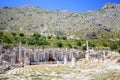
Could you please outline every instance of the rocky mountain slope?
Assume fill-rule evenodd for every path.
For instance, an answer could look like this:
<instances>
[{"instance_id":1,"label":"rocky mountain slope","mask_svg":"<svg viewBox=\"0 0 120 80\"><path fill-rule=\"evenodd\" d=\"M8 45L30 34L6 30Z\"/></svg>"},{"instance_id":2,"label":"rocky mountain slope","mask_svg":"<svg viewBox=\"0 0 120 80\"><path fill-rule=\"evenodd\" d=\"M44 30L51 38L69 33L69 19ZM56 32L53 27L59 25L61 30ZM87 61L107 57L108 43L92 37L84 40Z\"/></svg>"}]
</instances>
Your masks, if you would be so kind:
<instances>
[{"instance_id":1,"label":"rocky mountain slope","mask_svg":"<svg viewBox=\"0 0 120 80\"><path fill-rule=\"evenodd\" d=\"M20 8L10 8L6 6L6 7L0 9L0 31L7 32L22 32L28 35L30 35L36 32L41 34L42 35L49 36L64 35L70 38L88 38L92 39L104 37L104 36L109 37L118 37L120 30L120 4L113 4L107 3L101 10L95 11L89 11L85 13L81 13L73 12L65 10L59 10L51 11L42 9L38 7L29 6L25 6ZM114 35L115 34L117 35Z\"/></svg>"}]
</instances>

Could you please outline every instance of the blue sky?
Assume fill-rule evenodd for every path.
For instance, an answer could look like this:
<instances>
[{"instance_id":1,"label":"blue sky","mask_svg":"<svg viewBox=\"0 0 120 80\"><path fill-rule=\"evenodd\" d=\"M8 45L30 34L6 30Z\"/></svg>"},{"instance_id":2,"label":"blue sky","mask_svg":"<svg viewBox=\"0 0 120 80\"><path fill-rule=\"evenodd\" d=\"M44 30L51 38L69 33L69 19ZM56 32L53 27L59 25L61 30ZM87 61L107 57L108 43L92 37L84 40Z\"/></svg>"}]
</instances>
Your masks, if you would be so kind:
<instances>
[{"instance_id":1,"label":"blue sky","mask_svg":"<svg viewBox=\"0 0 120 80\"><path fill-rule=\"evenodd\" d=\"M44 9L51 10L68 10L76 12L85 12L89 10L98 10L102 8L105 4L109 2L112 3L119 3L120 5L120 0L0 0L0 8L4 7L2 6L16 7L20 7L26 5L38 6Z\"/></svg>"}]
</instances>

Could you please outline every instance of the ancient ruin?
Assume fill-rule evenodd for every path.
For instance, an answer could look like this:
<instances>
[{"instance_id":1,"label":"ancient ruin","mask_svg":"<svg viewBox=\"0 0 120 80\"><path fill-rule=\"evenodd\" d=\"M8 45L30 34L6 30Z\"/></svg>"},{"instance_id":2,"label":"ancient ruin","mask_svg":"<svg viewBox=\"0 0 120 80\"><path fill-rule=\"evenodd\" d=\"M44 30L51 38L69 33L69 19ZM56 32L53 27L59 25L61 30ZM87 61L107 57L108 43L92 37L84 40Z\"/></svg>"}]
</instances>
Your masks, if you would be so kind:
<instances>
[{"instance_id":1,"label":"ancient ruin","mask_svg":"<svg viewBox=\"0 0 120 80\"><path fill-rule=\"evenodd\" d=\"M85 57L85 53L83 51L72 49L68 49L70 50L66 49L54 48L55 49L49 48L45 49L37 48L31 48L23 47L22 48L21 43L19 43L19 47L14 47L11 49L10 49L3 47L1 50L1 56L0 54L1 59L0 60L5 61L12 65L13 66L20 65L18 66L33 65L48 64L62 64L66 65L67 63L72 61L72 65L74 65L76 60L81 59L79 58L83 58ZM11 55L6 55L6 54L10 54Z\"/></svg>"}]
</instances>

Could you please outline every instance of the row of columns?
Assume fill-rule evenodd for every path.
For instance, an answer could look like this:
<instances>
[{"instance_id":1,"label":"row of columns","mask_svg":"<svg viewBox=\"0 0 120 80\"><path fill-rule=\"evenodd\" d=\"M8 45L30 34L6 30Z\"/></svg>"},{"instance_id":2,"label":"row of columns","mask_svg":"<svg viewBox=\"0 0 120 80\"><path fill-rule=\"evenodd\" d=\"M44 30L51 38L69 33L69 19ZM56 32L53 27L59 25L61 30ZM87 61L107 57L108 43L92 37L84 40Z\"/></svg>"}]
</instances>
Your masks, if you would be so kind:
<instances>
[{"instance_id":1,"label":"row of columns","mask_svg":"<svg viewBox=\"0 0 120 80\"><path fill-rule=\"evenodd\" d=\"M24 63L28 64L32 61L30 61L31 59L31 54L33 57L32 58L35 58L31 60L33 60L33 62L41 62L54 61L64 61L64 64L66 64L68 60L70 61L71 60L72 62L72 59L75 63L75 60L74 53L69 52L71 51L67 52L66 50L66 52L60 51L62 52L57 51L59 52L55 52L49 53L49 51L43 50L44 51L40 51L37 49L33 50L32 53L33 54L28 53L26 48L24 48L24 54L23 52L24 55L22 56L22 48L21 50L22 46L21 48L21 43L18 44L20 44L19 49L19 55L18 53L19 57L19 62L22 62L22 57L24 56Z\"/></svg>"},{"instance_id":2,"label":"row of columns","mask_svg":"<svg viewBox=\"0 0 120 80\"><path fill-rule=\"evenodd\" d=\"M30 64L30 62L43 62L54 61L58 62L56 61L61 61L65 64L67 64L68 61L72 61L73 65L75 63L76 59L75 60L76 53L72 52L74 51L62 50L47 50L43 49L45 50L40 49L36 49L32 50L34 49L23 48L21 44L21 42L19 42L19 47L17 48L18 47L13 48L12 52L11 61L12 64L18 64L16 63L25 64Z\"/></svg>"}]
</instances>

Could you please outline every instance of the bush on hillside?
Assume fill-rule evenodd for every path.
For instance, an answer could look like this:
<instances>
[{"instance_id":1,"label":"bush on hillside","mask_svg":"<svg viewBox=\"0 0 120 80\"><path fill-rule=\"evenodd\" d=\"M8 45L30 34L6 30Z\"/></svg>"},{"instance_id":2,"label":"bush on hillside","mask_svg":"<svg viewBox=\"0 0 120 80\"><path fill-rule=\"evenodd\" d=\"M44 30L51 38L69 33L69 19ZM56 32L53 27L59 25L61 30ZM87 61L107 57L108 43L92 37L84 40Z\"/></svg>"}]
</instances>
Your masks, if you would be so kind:
<instances>
[{"instance_id":1,"label":"bush on hillside","mask_svg":"<svg viewBox=\"0 0 120 80\"><path fill-rule=\"evenodd\" d=\"M11 44L12 43L12 39L9 39L11 38L7 36L3 36L3 41L6 43Z\"/></svg>"},{"instance_id":2,"label":"bush on hillside","mask_svg":"<svg viewBox=\"0 0 120 80\"><path fill-rule=\"evenodd\" d=\"M49 36L46 38L50 39L53 37Z\"/></svg>"},{"instance_id":3,"label":"bush on hillside","mask_svg":"<svg viewBox=\"0 0 120 80\"><path fill-rule=\"evenodd\" d=\"M66 46L70 48L72 48L72 45L69 43L68 42Z\"/></svg>"},{"instance_id":4,"label":"bush on hillside","mask_svg":"<svg viewBox=\"0 0 120 80\"><path fill-rule=\"evenodd\" d=\"M56 36L56 39L60 39L60 36Z\"/></svg>"},{"instance_id":5,"label":"bush on hillside","mask_svg":"<svg viewBox=\"0 0 120 80\"><path fill-rule=\"evenodd\" d=\"M91 47L95 47L96 45L93 43L89 43L90 48Z\"/></svg>"},{"instance_id":6,"label":"bush on hillside","mask_svg":"<svg viewBox=\"0 0 120 80\"><path fill-rule=\"evenodd\" d=\"M76 42L77 46L81 46L81 42L79 41Z\"/></svg>"},{"instance_id":7,"label":"bush on hillside","mask_svg":"<svg viewBox=\"0 0 120 80\"><path fill-rule=\"evenodd\" d=\"M63 36L62 39L65 40L68 38L65 36Z\"/></svg>"},{"instance_id":8,"label":"bush on hillside","mask_svg":"<svg viewBox=\"0 0 120 80\"><path fill-rule=\"evenodd\" d=\"M118 51L120 55L120 47L118 50Z\"/></svg>"},{"instance_id":9,"label":"bush on hillside","mask_svg":"<svg viewBox=\"0 0 120 80\"><path fill-rule=\"evenodd\" d=\"M34 33L32 37L32 38L37 39L38 39L42 36L40 34L36 33Z\"/></svg>"},{"instance_id":10,"label":"bush on hillside","mask_svg":"<svg viewBox=\"0 0 120 80\"><path fill-rule=\"evenodd\" d=\"M107 47L108 45L108 44L104 42L103 41L102 46Z\"/></svg>"},{"instance_id":11,"label":"bush on hillside","mask_svg":"<svg viewBox=\"0 0 120 80\"><path fill-rule=\"evenodd\" d=\"M120 47L120 39L117 43Z\"/></svg>"},{"instance_id":12,"label":"bush on hillside","mask_svg":"<svg viewBox=\"0 0 120 80\"><path fill-rule=\"evenodd\" d=\"M19 33L20 38L21 37L24 37L24 33Z\"/></svg>"},{"instance_id":13,"label":"bush on hillside","mask_svg":"<svg viewBox=\"0 0 120 80\"><path fill-rule=\"evenodd\" d=\"M82 50L87 50L87 46L85 44L83 47L82 45Z\"/></svg>"},{"instance_id":14,"label":"bush on hillside","mask_svg":"<svg viewBox=\"0 0 120 80\"><path fill-rule=\"evenodd\" d=\"M49 45L49 41L48 43L47 41L43 39L40 39L36 41L36 45L40 46L41 45Z\"/></svg>"},{"instance_id":15,"label":"bush on hillside","mask_svg":"<svg viewBox=\"0 0 120 80\"><path fill-rule=\"evenodd\" d=\"M10 33L13 34L11 35L15 37L17 34L14 32Z\"/></svg>"},{"instance_id":16,"label":"bush on hillside","mask_svg":"<svg viewBox=\"0 0 120 80\"><path fill-rule=\"evenodd\" d=\"M57 41L56 46L60 48L64 46L63 45L61 42L58 42Z\"/></svg>"},{"instance_id":17,"label":"bush on hillside","mask_svg":"<svg viewBox=\"0 0 120 80\"><path fill-rule=\"evenodd\" d=\"M110 44L110 49L112 50L116 50L117 49L117 45L115 44Z\"/></svg>"}]
</instances>

